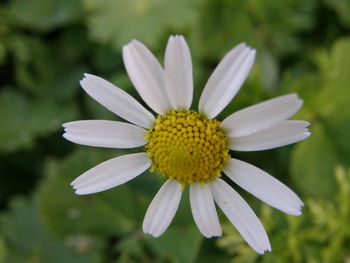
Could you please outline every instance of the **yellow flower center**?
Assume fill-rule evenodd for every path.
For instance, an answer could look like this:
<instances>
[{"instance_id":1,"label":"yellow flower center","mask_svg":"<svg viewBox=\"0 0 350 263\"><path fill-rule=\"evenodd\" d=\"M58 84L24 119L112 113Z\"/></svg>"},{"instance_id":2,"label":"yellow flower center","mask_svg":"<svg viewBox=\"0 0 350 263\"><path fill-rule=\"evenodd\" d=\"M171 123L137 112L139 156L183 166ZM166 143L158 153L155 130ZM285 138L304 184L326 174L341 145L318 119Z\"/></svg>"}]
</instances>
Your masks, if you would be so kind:
<instances>
[{"instance_id":1,"label":"yellow flower center","mask_svg":"<svg viewBox=\"0 0 350 263\"><path fill-rule=\"evenodd\" d=\"M145 140L150 140L146 147L147 153L152 161L152 166L151 170L158 170L165 176L171 179L175 179L181 183L183 187L194 182L206 183L219 176L224 164L229 157L228 149L226 147L227 139L220 128L220 122L214 119L207 120L196 112L190 111L170 111L172 112L157 117L155 125L152 129L148 130Z\"/></svg>"}]
</instances>

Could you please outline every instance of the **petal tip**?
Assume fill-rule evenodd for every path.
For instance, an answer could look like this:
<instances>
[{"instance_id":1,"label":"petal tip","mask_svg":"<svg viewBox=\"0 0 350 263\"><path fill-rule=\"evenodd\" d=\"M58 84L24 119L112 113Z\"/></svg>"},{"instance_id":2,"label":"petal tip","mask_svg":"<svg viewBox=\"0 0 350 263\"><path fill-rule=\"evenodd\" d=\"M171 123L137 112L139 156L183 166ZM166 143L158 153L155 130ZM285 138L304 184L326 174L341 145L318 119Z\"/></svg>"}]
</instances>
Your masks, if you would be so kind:
<instances>
[{"instance_id":1,"label":"petal tip","mask_svg":"<svg viewBox=\"0 0 350 263\"><path fill-rule=\"evenodd\" d=\"M252 48L250 48L250 52L249 56L254 57L255 57L257 52L256 49Z\"/></svg>"},{"instance_id":2,"label":"petal tip","mask_svg":"<svg viewBox=\"0 0 350 263\"><path fill-rule=\"evenodd\" d=\"M302 211L300 210L298 210L293 213L291 213L291 215L296 216L301 216L302 215Z\"/></svg>"},{"instance_id":3,"label":"petal tip","mask_svg":"<svg viewBox=\"0 0 350 263\"><path fill-rule=\"evenodd\" d=\"M87 191L83 189L85 188L79 188L81 189L75 188L76 189L75 194L80 195L86 195L91 194L96 192L93 191Z\"/></svg>"},{"instance_id":4,"label":"petal tip","mask_svg":"<svg viewBox=\"0 0 350 263\"><path fill-rule=\"evenodd\" d=\"M86 77L83 78L83 79L79 81L80 86L85 90L85 91L89 89L90 80Z\"/></svg>"},{"instance_id":5,"label":"petal tip","mask_svg":"<svg viewBox=\"0 0 350 263\"><path fill-rule=\"evenodd\" d=\"M255 250L258 254L263 255L266 253L268 253L272 251L271 248L272 247L267 247L269 248L264 248L260 250L256 250L255 248Z\"/></svg>"},{"instance_id":6,"label":"petal tip","mask_svg":"<svg viewBox=\"0 0 350 263\"><path fill-rule=\"evenodd\" d=\"M143 232L146 234L150 235L155 238L158 238L161 234L153 232L152 232L148 230L143 229Z\"/></svg>"},{"instance_id":7,"label":"petal tip","mask_svg":"<svg viewBox=\"0 0 350 263\"><path fill-rule=\"evenodd\" d=\"M133 46L139 45L143 45L140 41L136 39L132 39L128 44L123 47L128 47L129 48Z\"/></svg>"},{"instance_id":8,"label":"petal tip","mask_svg":"<svg viewBox=\"0 0 350 263\"><path fill-rule=\"evenodd\" d=\"M218 238L222 236L222 232L218 233L216 233L211 235L209 238Z\"/></svg>"},{"instance_id":9,"label":"petal tip","mask_svg":"<svg viewBox=\"0 0 350 263\"><path fill-rule=\"evenodd\" d=\"M269 248L267 248L264 252L264 253L268 253L272 252L272 250L270 246Z\"/></svg>"},{"instance_id":10,"label":"petal tip","mask_svg":"<svg viewBox=\"0 0 350 263\"><path fill-rule=\"evenodd\" d=\"M86 79L97 77L94 75L89 73L85 73L83 74Z\"/></svg>"},{"instance_id":11,"label":"petal tip","mask_svg":"<svg viewBox=\"0 0 350 263\"><path fill-rule=\"evenodd\" d=\"M66 131L66 129L62 135L62 137L69 141L70 141L69 137Z\"/></svg>"},{"instance_id":12,"label":"petal tip","mask_svg":"<svg viewBox=\"0 0 350 263\"><path fill-rule=\"evenodd\" d=\"M304 140L310 136L311 134L311 132L307 129L307 130L304 134L304 136L303 140Z\"/></svg>"},{"instance_id":13,"label":"petal tip","mask_svg":"<svg viewBox=\"0 0 350 263\"><path fill-rule=\"evenodd\" d=\"M267 239L264 249L264 253L267 252L271 252L272 251L271 246L271 245L268 239Z\"/></svg>"},{"instance_id":14,"label":"petal tip","mask_svg":"<svg viewBox=\"0 0 350 263\"><path fill-rule=\"evenodd\" d=\"M84 195L84 193L80 190L82 189L76 189L75 194L78 195ZM75 188L74 187L74 189L75 189Z\"/></svg>"},{"instance_id":15,"label":"petal tip","mask_svg":"<svg viewBox=\"0 0 350 263\"><path fill-rule=\"evenodd\" d=\"M130 41L128 44L127 44L122 47L122 54L124 59L125 59L124 57L126 57L130 51L130 49L134 42L133 41L135 40Z\"/></svg>"},{"instance_id":16,"label":"petal tip","mask_svg":"<svg viewBox=\"0 0 350 263\"><path fill-rule=\"evenodd\" d=\"M301 216L302 214L302 210L303 204L301 204L296 208L292 209L289 211L288 212L286 211L287 213L293 216Z\"/></svg>"},{"instance_id":17,"label":"petal tip","mask_svg":"<svg viewBox=\"0 0 350 263\"><path fill-rule=\"evenodd\" d=\"M242 42L240 43L235 47L239 47L239 46L243 47L247 47L247 46L246 42Z\"/></svg>"}]
</instances>

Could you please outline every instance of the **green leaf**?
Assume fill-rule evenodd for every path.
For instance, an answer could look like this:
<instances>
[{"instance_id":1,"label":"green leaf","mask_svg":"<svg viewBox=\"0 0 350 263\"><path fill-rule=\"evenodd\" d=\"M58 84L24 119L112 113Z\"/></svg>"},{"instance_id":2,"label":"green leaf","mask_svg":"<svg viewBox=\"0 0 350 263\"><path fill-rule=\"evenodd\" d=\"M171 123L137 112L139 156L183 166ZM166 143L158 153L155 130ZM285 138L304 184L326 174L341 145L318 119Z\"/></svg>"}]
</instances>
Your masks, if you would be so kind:
<instances>
[{"instance_id":1,"label":"green leaf","mask_svg":"<svg viewBox=\"0 0 350 263\"><path fill-rule=\"evenodd\" d=\"M27 129L30 129L35 137L38 136L43 136L56 131L62 129L62 123L76 119L78 114L75 106L71 103L67 102L64 107L58 103L52 98L45 100L35 100L31 101L30 108L31 118L28 119L28 125Z\"/></svg>"},{"instance_id":2,"label":"green leaf","mask_svg":"<svg viewBox=\"0 0 350 263\"><path fill-rule=\"evenodd\" d=\"M63 107L51 99L41 100L30 100L15 89L5 89L0 92L0 122L4 124L0 130L0 150L7 152L11 152L17 149L31 147L36 137L48 134L49 132L56 131L61 127L62 122L71 120L76 118L76 109L73 105L68 103Z\"/></svg>"},{"instance_id":3,"label":"green leaf","mask_svg":"<svg viewBox=\"0 0 350 263\"><path fill-rule=\"evenodd\" d=\"M319 76L322 81L321 85L313 88L314 92L312 100L318 99L318 111L324 115L332 115L334 110L336 110L344 104L349 105L348 100L350 93L349 87L350 83L350 76L348 69L350 66L350 38L343 38L334 43L329 54L325 53L320 53L318 57L316 63L318 63L320 74ZM317 95L315 97L315 91Z\"/></svg>"},{"instance_id":4,"label":"green leaf","mask_svg":"<svg viewBox=\"0 0 350 263\"><path fill-rule=\"evenodd\" d=\"M305 105L300 115L301 116L312 123L311 129L312 135L304 142L298 144L294 149L292 153L291 164L291 174L295 184L307 194L320 197L329 198L335 193L335 184L334 177L331 176L333 167L339 164L350 165L350 144L348 138L350 130L350 106L349 102L350 92L349 88L350 84L350 75L347 70L350 63L350 39L345 39L335 42L329 54L325 53L318 53L317 61L320 72L310 74L296 81L294 87L301 95L304 99Z\"/></svg>"},{"instance_id":5,"label":"green leaf","mask_svg":"<svg viewBox=\"0 0 350 263\"><path fill-rule=\"evenodd\" d=\"M328 6L332 7L337 14L338 18L343 25L349 27L350 25L350 15L349 17L350 11L350 1L348 0L326 0L324 1Z\"/></svg>"},{"instance_id":6,"label":"green leaf","mask_svg":"<svg viewBox=\"0 0 350 263\"><path fill-rule=\"evenodd\" d=\"M293 181L300 190L306 196L310 196L331 197L335 191L335 182L332 173L334 165L339 162L339 157L337 151L333 145L332 140L320 124L313 124L311 130L312 136L305 141L297 145L294 150L291 159L291 173Z\"/></svg>"},{"instance_id":7,"label":"green leaf","mask_svg":"<svg viewBox=\"0 0 350 263\"><path fill-rule=\"evenodd\" d=\"M271 54L286 54L294 52L300 48L301 44L295 33L300 32L309 28L314 24L314 18L312 15L315 11L316 1L290 0L283 1L267 0L238 0L234 1L207 1L201 11L201 15L194 34L198 37L198 47L200 50L201 56L205 58L216 59L220 58L237 43L246 42L258 49L258 53L262 50L266 50Z\"/></svg>"},{"instance_id":8,"label":"green leaf","mask_svg":"<svg viewBox=\"0 0 350 263\"><path fill-rule=\"evenodd\" d=\"M112 189L104 192L86 196L81 196L74 194L74 190L70 185L71 181L90 168L111 157L110 154L102 153L103 152L84 149L84 151L80 151L75 153L62 162L58 162L54 160L49 161L47 169L48 177L42 183L39 189L39 199L38 199L40 215L50 232L61 238L74 234L87 233L102 236L118 235L132 231L136 229L137 215L135 209L136 204L134 196L126 184L115 189Z\"/></svg>"},{"instance_id":9,"label":"green leaf","mask_svg":"<svg viewBox=\"0 0 350 263\"><path fill-rule=\"evenodd\" d=\"M131 235L133 236L126 237L118 242L117 247L118 252L120 253L120 257L118 259L118 263L128 263L147 262L153 262L147 259L148 257L145 250L142 245L140 236L138 235Z\"/></svg>"},{"instance_id":10,"label":"green leaf","mask_svg":"<svg viewBox=\"0 0 350 263\"><path fill-rule=\"evenodd\" d=\"M29 1L23 0L14 0L16 1L11 1L10 8L11 15L13 16L17 23L24 27L44 31L48 31L71 22L77 18L81 12L80 4L80 0L63 0L59 1L51 0L33 0Z\"/></svg>"},{"instance_id":11,"label":"green leaf","mask_svg":"<svg viewBox=\"0 0 350 263\"><path fill-rule=\"evenodd\" d=\"M146 243L154 253L156 253L161 259L172 262L177 263L189 263L194 262L196 258L199 251L200 246L202 242L203 238L196 227L193 224L189 226L183 225L172 225L160 238L155 238L148 236L144 239Z\"/></svg>"},{"instance_id":12,"label":"green leaf","mask_svg":"<svg viewBox=\"0 0 350 263\"><path fill-rule=\"evenodd\" d=\"M332 199L323 200L319 198L310 198L306 199L302 217L296 217L283 214L266 206L264 211L261 215L261 220L264 226L268 226L266 230L269 236L273 252L260 256L252 250L233 228L229 223L223 225L224 236L218 240L218 245L229 253L232 257L232 262L244 263L255 262L277 263L280 262L342 262L348 257L350 250L348 245L350 241L350 228L348 223L350 219L350 211L349 207L350 193L350 170L346 170L342 167L336 167L332 174L336 182L336 193Z\"/></svg>"},{"instance_id":13,"label":"green leaf","mask_svg":"<svg viewBox=\"0 0 350 263\"><path fill-rule=\"evenodd\" d=\"M0 121L2 124L0 131L0 144L1 150L12 151L19 147L29 147L32 143L32 134L30 129L28 129L28 120L30 117L29 108L29 104L24 96L18 92L14 90L7 89L0 92Z\"/></svg>"},{"instance_id":14,"label":"green leaf","mask_svg":"<svg viewBox=\"0 0 350 263\"><path fill-rule=\"evenodd\" d=\"M72 248L52 238L45 230L42 225L42 223L38 217L35 201L21 198L16 198L11 203L9 212L0 216L1 227L0 229L7 241L8 251L5 262L10 263L52 262L53 263L70 262L83 263L91 263L98 262L97 259L94 241L89 239L87 245L82 249L78 250L79 246L76 242L76 251Z\"/></svg>"},{"instance_id":15,"label":"green leaf","mask_svg":"<svg viewBox=\"0 0 350 263\"><path fill-rule=\"evenodd\" d=\"M28 55L22 55L18 57L28 57L23 61L19 60L16 65L16 82L19 87L31 93L34 97L46 100L50 99L57 104L61 105L60 102L71 98L73 94L79 90L79 81L82 77L84 72L86 71L86 67L73 63L74 61L68 61L63 52L57 53L56 48L64 49L65 41L60 45L46 45L39 41L31 39L24 43L20 42L25 45L24 51Z\"/></svg>"},{"instance_id":16,"label":"green leaf","mask_svg":"<svg viewBox=\"0 0 350 263\"><path fill-rule=\"evenodd\" d=\"M123 45L136 38L146 43L151 46L155 46L162 33L167 30L181 30L194 22L197 15L196 8L199 0L192 1L182 0L177 1L167 0L133 0L125 1L103 0L83 0L84 6L88 13L87 21L91 36L98 41L105 43L110 43L119 49Z\"/></svg>"},{"instance_id":17,"label":"green leaf","mask_svg":"<svg viewBox=\"0 0 350 263\"><path fill-rule=\"evenodd\" d=\"M5 261L6 253L7 253L6 251L4 238L0 235L0 263L4 263Z\"/></svg>"}]
</instances>

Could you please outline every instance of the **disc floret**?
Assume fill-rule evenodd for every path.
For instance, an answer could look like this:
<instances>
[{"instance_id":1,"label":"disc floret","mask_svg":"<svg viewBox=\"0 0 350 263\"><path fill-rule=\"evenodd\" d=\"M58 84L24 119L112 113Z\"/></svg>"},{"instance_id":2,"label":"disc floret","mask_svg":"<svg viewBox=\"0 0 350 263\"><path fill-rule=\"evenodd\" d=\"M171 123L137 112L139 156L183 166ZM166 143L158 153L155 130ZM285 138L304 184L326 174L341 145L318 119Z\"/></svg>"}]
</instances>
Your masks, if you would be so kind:
<instances>
[{"instance_id":1,"label":"disc floret","mask_svg":"<svg viewBox=\"0 0 350 263\"><path fill-rule=\"evenodd\" d=\"M145 140L150 140L146 147L147 153L152 162L152 170L159 170L161 174L171 179L175 179L181 183L183 187L194 182L206 183L219 176L224 164L229 157L228 149L226 147L227 139L220 127L220 122L214 119L206 119L198 113L193 111L172 111L164 115L159 115L156 120L154 127L148 131Z\"/></svg>"}]
</instances>

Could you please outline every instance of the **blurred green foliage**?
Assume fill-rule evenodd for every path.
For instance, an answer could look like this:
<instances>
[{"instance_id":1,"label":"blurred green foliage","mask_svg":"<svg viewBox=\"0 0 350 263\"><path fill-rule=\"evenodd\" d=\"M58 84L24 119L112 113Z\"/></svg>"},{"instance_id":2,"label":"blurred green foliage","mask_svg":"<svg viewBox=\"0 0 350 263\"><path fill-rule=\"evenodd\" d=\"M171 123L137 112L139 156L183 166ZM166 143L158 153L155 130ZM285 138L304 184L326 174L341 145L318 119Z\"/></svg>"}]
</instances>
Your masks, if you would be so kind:
<instances>
[{"instance_id":1,"label":"blurred green foliage","mask_svg":"<svg viewBox=\"0 0 350 263\"><path fill-rule=\"evenodd\" d=\"M178 1L162 0L9 0L0 2L0 263L95 262L189 262L346 262L350 260L350 171L346 171L350 165L350 73L350 0L235 0L182 0ZM144 213L162 182L162 178L148 172L126 185L101 193L89 196L76 196L69 184L78 175L102 161L131 151L96 149L71 144L61 137L63 122L81 119L118 119L95 102L79 88L78 82L86 71L110 80L139 99L126 75L121 58L121 47L134 38L146 43L162 62L168 34L184 34L189 43L193 57L196 101L208 77L224 54L240 42L246 42L258 50L257 61L246 83L236 98L219 117L223 118L235 110L281 94L296 92L304 99L304 107L296 118L311 121L312 136L302 143L269 151L249 153L232 153L237 157L264 169L296 191L306 203L302 217L287 216L266 206L246 193L242 193L262 220L270 238L273 252L263 256L257 255L241 238L231 224L220 214L225 236L218 239L203 239L192 220L187 190L174 221L166 233L157 239L144 235L141 230Z\"/></svg>"},{"instance_id":2,"label":"blurred green foliage","mask_svg":"<svg viewBox=\"0 0 350 263\"><path fill-rule=\"evenodd\" d=\"M337 167L334 174L334 178L337 183L336 190L337 192L332 200L323 200L308 198L306 200L307 211L300 217L294 217L278 214L267 206L262 207L261 212L261 218L270 233L274 233L270 237L272 245L280 253L270 253L258 261L266 262L348 262L349 258L350 227L348 223L350 220L350 169L346 170L341 167ZM227 224L223 226L225 235L217 241L218 245L223 248L233 256L231 262L255 262L259 256L251 250L242 239L233 230L231 225Z\"/></svg>"}]
</instances>

